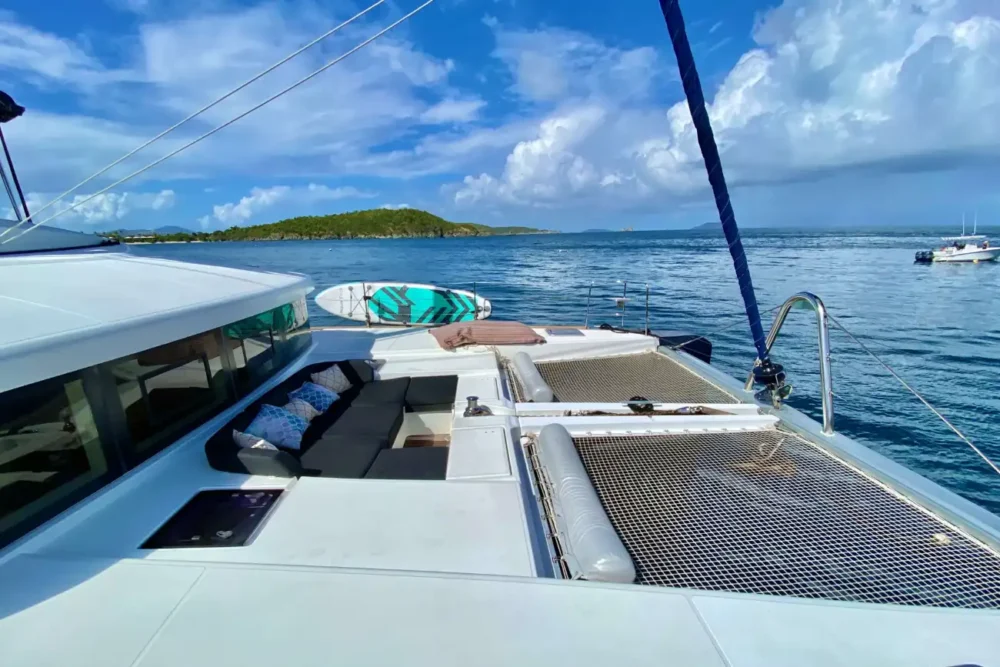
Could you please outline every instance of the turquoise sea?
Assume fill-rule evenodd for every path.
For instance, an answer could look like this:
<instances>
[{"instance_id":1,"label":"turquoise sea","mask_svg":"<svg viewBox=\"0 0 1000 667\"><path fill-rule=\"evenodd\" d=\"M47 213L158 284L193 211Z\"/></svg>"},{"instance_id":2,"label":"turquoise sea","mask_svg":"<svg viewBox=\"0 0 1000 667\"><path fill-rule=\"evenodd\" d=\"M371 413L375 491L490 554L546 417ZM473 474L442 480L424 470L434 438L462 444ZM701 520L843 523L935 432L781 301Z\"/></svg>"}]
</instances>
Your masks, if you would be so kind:
<instances>
[{"instance_id":1,"label":"turquoise sea","mask_svg":"<svg viewBox=\"0 0 1000 667\"><path fill-rule=\"evenodd\" d=\"M620 323L614 300L627 287L626 326L642 327L645 319L645 287L649 286L649 323L653 329L682 329L709 336L714 345L713 364L742 379L749 372L754 352L730 258L720 232L635 232L566 234L487 238L274 242L133 246L135 253L263 270L301 272L311 276L318 287L363 280L398 280L477 290L492 301L494 317L537 323L584 324L589 286L593 285L590 323ZM914 265L913 252L931 248L953 229L900 231L800 231L744 230L744 240L761 310L776 306L793 293L806 290L819 295L836 318L891 365L995 461L1000 461L1000 264L960 265ZM1000 477L841 331L831 329L837 429L1000 515ZM773 351L795 387L791 403L819 419L820 414L816 326L810 311L792 313ZM313 324L347 324L310 304ZM764 314L765 329L772 317Z\"/></svg>"}]
</instances>

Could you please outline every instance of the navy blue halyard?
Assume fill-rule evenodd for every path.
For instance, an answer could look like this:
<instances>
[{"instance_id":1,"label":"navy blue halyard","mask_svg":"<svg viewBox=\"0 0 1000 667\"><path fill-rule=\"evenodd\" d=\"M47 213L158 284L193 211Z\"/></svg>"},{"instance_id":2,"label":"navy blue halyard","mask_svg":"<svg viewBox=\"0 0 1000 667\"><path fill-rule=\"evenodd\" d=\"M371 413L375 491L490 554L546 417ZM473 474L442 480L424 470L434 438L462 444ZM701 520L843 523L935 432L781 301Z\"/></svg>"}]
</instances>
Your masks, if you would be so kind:
<instances>
[{"instance_id":1,"label":"navy blue halyard","mask_svg":"<svg viewBox=\"0 0 1000 667\"><path fill-rule=\"evenodd\" d=\"M684 89L708 175L735 270L759 361L763 363L769 359L758 306L749 269L729 195L718 150L707 111L702 88L686 33L685 26L678 0L660 0L661 9L669 31Z\"/></svg>"}]
</instances>

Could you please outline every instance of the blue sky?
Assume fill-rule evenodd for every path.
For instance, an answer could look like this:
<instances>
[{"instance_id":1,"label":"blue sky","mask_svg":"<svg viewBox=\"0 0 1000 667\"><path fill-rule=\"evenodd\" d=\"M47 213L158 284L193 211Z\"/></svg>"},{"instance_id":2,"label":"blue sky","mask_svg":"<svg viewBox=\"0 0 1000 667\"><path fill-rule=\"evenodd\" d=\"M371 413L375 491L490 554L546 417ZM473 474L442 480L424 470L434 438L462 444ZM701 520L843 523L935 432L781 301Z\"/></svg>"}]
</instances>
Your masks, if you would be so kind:
<instances>
[{"instance_id":1,"label":"blue sky","mask_svg":"<svg viewBox=\"0 0 1000 667\"><path fill-rule=\"evenodd\" d=\"M388 206L423 207L450 220L534 225L567 231L595 227L672 228L717 219L656 0L599 1L439 0L409 22L293 92L158 167L56 218L60 226L94 230L175 225L204 230L267 222L292 216ZM798 225L949 224L975 208L986 222L1000 215L1000 5L994 0L689 0L683 6L739 217L744 226ZM4 129L34 209L367 5L340 0L274 2L162 0L12 0L0 12L0 82L29 111ZM329 39L66 198L74 203L218 125L342 53L420 3L391 0Z\"/></svg>"}]
</instances>

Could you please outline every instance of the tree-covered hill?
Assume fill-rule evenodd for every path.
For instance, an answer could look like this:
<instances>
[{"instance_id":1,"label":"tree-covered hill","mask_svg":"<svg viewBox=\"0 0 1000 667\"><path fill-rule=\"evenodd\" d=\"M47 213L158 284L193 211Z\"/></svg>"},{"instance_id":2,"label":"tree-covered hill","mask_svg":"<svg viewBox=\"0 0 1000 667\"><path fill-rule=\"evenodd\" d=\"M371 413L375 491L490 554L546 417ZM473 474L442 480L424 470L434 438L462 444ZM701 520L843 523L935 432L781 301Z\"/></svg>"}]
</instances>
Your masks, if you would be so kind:
<instances>
[{"instance_id":1,"label":"tree-covered hill","mask_svg":"<svg viewBox=\"0 0 1000 667\"><path fill-rule=\"evenodd\" d=\"M144 237L135 240L160 242L175 241L241 241L264 240L343 239L365 238L456 237L544 233L543 231L527 227L493 227L471 223L453 223L425 211L407 208L398 210L376 209L320 216L302 216L268 224L232 228L214 232L204 232L165 234L156 234L154 238ZM122 236L113 232L107 236Z\"/></svg>"}]
</instances>

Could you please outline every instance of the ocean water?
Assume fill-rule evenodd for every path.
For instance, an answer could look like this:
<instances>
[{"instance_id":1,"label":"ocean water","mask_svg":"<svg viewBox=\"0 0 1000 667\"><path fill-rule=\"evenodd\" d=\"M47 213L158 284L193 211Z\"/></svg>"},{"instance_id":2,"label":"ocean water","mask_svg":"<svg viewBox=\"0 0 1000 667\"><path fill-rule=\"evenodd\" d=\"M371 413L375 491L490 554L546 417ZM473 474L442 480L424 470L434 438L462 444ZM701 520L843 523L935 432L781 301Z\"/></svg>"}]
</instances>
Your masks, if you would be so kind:
<instances>
[{"instance_id":1,"label":"ocean water","mask_svg":"<svg viewBox=\"0 0 1000 667\"><path fill-rule=\"evenodd\" d=\"M626 326L644 326L647 284L649 289L649 325L654 329L681 329L708 336L714 344L713 364L742 379L753 364L754 352L729 254L721 234L702 232L637 232L542 235L488 238L273 242L134 246L135 253L256 269L309 274L319 288L344 282L395 280L477 290L492 301L494 317L536 323L583 324L591 289L590 323L622 323L613 299L627 290ZM830 313L895 369L995 461L1000 462L1000 264L960 265L914 265L914 251L932 248L949 229L929 231L807 232L744 230L744 242L762 311L775 307L796 291L810 291L822 297ZM831 327L836 429L994 512L1000 515L1000 477L840 330ZM791 403L819 420L821 416L815 319L810 311L792 311L772 354L786 369L794 389ZM318 309L309 301L314 325L348 324ZM764 312L765 330L773 316Z\"/></svg>"}]
</instances>

